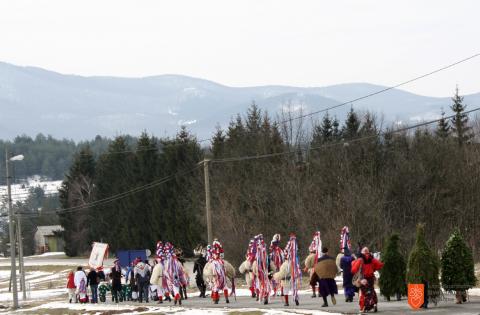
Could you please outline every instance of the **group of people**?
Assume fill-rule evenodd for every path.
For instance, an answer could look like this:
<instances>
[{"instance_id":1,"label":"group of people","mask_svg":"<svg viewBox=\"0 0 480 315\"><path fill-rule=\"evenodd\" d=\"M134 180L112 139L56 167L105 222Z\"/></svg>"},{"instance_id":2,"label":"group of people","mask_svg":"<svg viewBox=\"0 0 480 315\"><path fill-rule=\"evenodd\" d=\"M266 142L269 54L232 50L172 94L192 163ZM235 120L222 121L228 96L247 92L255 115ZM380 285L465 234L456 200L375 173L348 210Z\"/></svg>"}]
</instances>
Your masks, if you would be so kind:
<instances>
[{"instance_id":1,"label":"group of people","mask_svg":"<svg viewBox=\"0 0 480 315\"><path fill-rule=\"evenodd\" d=\"M139 258L135 259L125 272L125 284L121 285L123 275L119 260L115 260L107 279L102 269L92 269L87 275L80 266L76 273L69 273L67 285L70 302L88 302L87 287L91 287L91 303L98 303L98 286L101 281L109 281L113 301L117 303L122 300L134 300L149 302L149 297L161 303L165 300L174 301L175 305L182 305L182 300L187 299L187 288L189 281L189 275L185 268L181 250L174 247L172 243L157 241L153 266ZM328 248L322 246L320 231L315 232L309 248L309 254L304 263L303 271L308 273L313 297L320 296L323 300L323 307L328 307L328 296L333 304L336 304L335 296L338 292L335 277L342 271L345 302L352 302L356 292L359 292L359 302L361 311L377 310L377 297L374 289L375 271L380 270L383 264L370 253L367 247L360 248L353 254L348 227L343 227L341 231L340 251L336 259L329 254ZM239 271L244 274L251 296L262 303L267 304L277 296L281 296L285 306L289 306L289 295L295 304L299 306L299 292L302 277L296 236L292 232L284 249L280 247L281 238L280 234L275 234L268 247L262 234L257 235L250 240L245 257L245 261L239 266ZM222 293L226 303L230 302L229 297L235 294L235 270L231 264L224 259L224 251L221 243L216 238L211 245L197 247L194 252L198 257L195 262L193 270L201 298L205 298L207 287L211 290L212 303L218 304Z\"/></svg>"},{"instance_id":2,"label":"group of people","mask_svg":"<svg viewBox=\"0 0 480 315\"><path fill-rule=\"evenodd\" d=\"M298 246L295 234L291 234L285 249L281 250L280 243L281 239L280 234L275 234L267 249L263 235L259 234L250 240L245 259L238 270L245 275L246 281L251 292L251 296L264 304L268 304L271 298L279 294L283 297L285 306L289 306L289 295L292 295L295 304L299 306L299 300L298 291L300 287L302 274L298 257Z\"/></svg>"},{"instance_id":3,"label":"group of people","mask_svg":"<svg viewBox=\"0 0 480 315\"><path fill-rule=\"evenodd\" d=\"M376 311L378 301L374 287L375 279L375 272L383 268L383 263L374 258L367 247L360 247L354 255L352 251L348 226L341 229L340 252L335 258L329 254L329 249L322 246L321 234L319 230L313 234L313 238L309 248L309 254L304 263L304 272L308 273L313 297L320 296L323 300L322 307L328 307L328 296L332 304L336 305L337 286L335 278L342 271L344 293L346 302L352 302L356 292L359 292L359 303L361 311ZM271 298L280 295L284 298L284 306L289 306L289 295L291 294L296 305L299 305L298 292L302 275L298 258L297 242L295 235L291 234L288 242L283 251L280 246L280 234L275 234L268 249L265 244L264 237L260 234L250 240L245 258L239 269L241 273L245 274L245 278L251 292L251 296L261 302L268 304Z\"/></svg>"},{"instance_id":4,"label":"group of people","mask_svg":"<svg viewBox=\"0 0 480 315\"><path fill-rule=\"evenodd\" d=\"M85 303L89 301L87 292L89 287L91 292L91 303L98 303L98 287L100 282L105 280L105 274L102 267L95 269L91 269L87 274L80 265L75 272L71 271L67 277L67 287L68 293L69 303L75 302L76 303Z\"/></svg>"}]
</instances>

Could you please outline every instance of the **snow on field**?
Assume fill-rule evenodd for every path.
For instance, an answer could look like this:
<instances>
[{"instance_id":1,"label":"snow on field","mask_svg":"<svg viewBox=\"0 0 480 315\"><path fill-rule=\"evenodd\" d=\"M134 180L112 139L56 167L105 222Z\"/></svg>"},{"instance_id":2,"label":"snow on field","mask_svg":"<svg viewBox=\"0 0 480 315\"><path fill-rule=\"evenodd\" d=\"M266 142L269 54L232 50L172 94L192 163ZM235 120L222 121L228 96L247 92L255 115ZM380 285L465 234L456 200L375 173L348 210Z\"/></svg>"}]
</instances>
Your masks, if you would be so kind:
<instances>
[{"instance_id":1,"label":"snow on field","mask_svg":"<svg viewBox=\"0 0 480 315\"><path fill-rule=\"evenodd\" d=\"M12 184L11 186L12 196L12 200L15 204L16 201L24 201L28 197L30 188L38 187L42 188L47 196L57 194L62 182L61 180L57 181L42 181L41 176L35 175L37 176L30 177L25 181L20 183ZM0 186L0 196L5 196L7 193L7 186Z\"/></svg>"},{"instance_id":2,"label":"snow on field","mask_svg":"<svg viewBox=\"0 0 480 315\"><path fill-rule=\"evenodd\" d=\"M118 304L115 305L111 304L94 304L74 304L58 302L52 302L28 309L30 311L65 309L74 310L80 313L83 311L91 313L92 312L104 312L106 311L125 312L117 314L129 314L133 313L138 314L154 313L158 312L171 314L186 315L200 314L219 315L225 315L234 312L242 313L247 312L259 312L265 314L277 314L281 315L294 314L303 314L334 315L340 313L334 313L318 311L295 309L291 311L283 310L274 310L251 308L236 308L214 309L195 309L180 307L165 306L161 307L157 306Z\"/></svg>"},{"instance_id":3,"label":"snow on field","mask_svg":"<svg viewBox=\"0 0 480 315\"><path fill-rule=\"evenodd\" d=\"M39 255L37 255L27 256L30 257L42 257L59 256L65 256L65 253L63 252L47 252Z\"/></svg>"},{"instance_id":4,"label":"snow on field","mask_svg":"<svg viewBox=\"0 0 480 315\"><path fill-rule=\"evenodd\" d=\"M28 292L27 297L30 299L42 299L54 297L64 295L66 295L67 292L65 288L60 288L62 289L56 289L36 290L32 290ZM12 301L12 293L10 292L2 292L4 293L0 293L0 301Z\"/></svg>"}]
</instances>

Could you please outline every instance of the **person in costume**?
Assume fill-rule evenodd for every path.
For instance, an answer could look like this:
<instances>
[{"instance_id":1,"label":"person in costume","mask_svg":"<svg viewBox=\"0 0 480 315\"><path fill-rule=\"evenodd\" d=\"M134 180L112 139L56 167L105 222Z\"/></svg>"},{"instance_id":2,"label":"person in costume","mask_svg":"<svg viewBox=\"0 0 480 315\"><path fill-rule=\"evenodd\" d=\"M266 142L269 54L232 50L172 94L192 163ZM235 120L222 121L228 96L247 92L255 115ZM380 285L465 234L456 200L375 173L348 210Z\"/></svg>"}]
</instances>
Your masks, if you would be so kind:
<instances>
[{"instance_id":1,"label":"person in costume","mask_svg":"<svg viewBox=\"0 0 480 315\"><path fill-rule=\"evenodd\" d=\"M320 231L316 231L313 235L312 241L309 247L309 254L304 262L305 266L304 271L309 273L310 279L310 285L312 289L312 298L316 298L316 288L319 281L318 277L314 270L314 268L318 261L321 255L322 244ZM320 298L320 286L318 295Z\"/></svg>"},{"instance_id":2,"label":"person in costume","mask_svg":"<svg viewBox=\"0 0 480 315\"><path fill-rule=\"evenodd\" d=\"M318 260L314 268L317 276L319 280L319 289L320 295L323 299L323 303L322 307L328 307L327 297L331 295L332 304L336 304L335 294L338 294L337 286L335 281L335 277L338 271L335 259L328 254L328 248L324 247L322 250L322 256Z\"/></svg>"},{"instance_id":3,"label":"person in costume","mask_svg":"<svg viewBox=\"0 0 480 315\"><path fill-rule=\"evenodd\" d=\"M165 293L164 290L164 279L163 281L164 276L163 251L163 244L159 241L157 244L156 256L155 259L156 263L153 269L151 277L150 282L157 294L159 304L163 304L163 297Z\"/></svg>"},{"instance_id":4,"label":"person in costume","mask_svg":"<svg viewBox=\"0 0 480 315\"><path fill-rule=\"evenodd\" d=\"M358 272L362 272L361 278L360 285L360 297L359 301L360 311L363 312L371 310L377 311L377 307L378 301L376 293L374 288L375 278L374 273L382 268L384 264L377 259L373 257L368 248L364 247L361 251L361 255L353 262L351 270L352 274L356 274Z\"/></svg>"},{"instance_id":5,"label":"person in costume","mask_svg":"<svg viewBox=\"0 0 480 315\"><path fill-rule=\"evenodd\" d=\"M280 246L280 242L281 238L280 234L275 234L272 239L269 250L270 251L269 256L269 260L270 264L269 265L273 264L273 268L272 273L278 272L280 270L281 266L285 260L285 256L283 251ZM281 296L283 296L283 287L281 286L281 282L277 282L272 277L272 285L275 296L280 288Z\"/></svg>"},{"instance_id":6,"label":"person in costume","mask_svg":"<svg viewBox=\"0 0 480 315\"><path fill-rule=\"evenodd\" d=\"M210 261L215 274L215 278L212 289L212 298L215 304L218 304L220 298L219 293L223 291L226 303L229 303L229 298L227 283L227 277L223 259L224 252L223 247L219 241L215 239L212 244L211 260Z\"/></svg>"},{"instance_id":7,"label":"person in costume","mask_svg":"<svg viewBox=\"0 0 480 315\"><path fill-rule=\"evenodd\" d=\"M248 287L251 293L252 299L257 297L256 291L257 293L255 275L252 270L253 264L255 260L256 254L256 247L255 240L253 237L249 242L244 262L239 266L240 273L245 274L245 280Z\"/></svg>"},{"instance_id":8,"label":"person in costume","mask_svg":"<svg viewBox=\"0 0 480 315\"><path fill-rule=\"evenodd\" d=\"M207 262L206 257L206 250L202 245L198 245L196 249L194 250L194 254L199 257L195 260L194 265L193 273L197 273L196 274L195 278L197 287L198 288L200 293L199 297L204 298L206 298L206 286L205 282L203 278L203 270Z\"/></svg>"},{"instance_id":9,"label":"person in costume","mask_svg":"<svg viewBox=\"0 0 480 315\"><path fill-rule=\"evenodd\" d=\"M340 247L342 254L340 257L339 263L339 267L342 271L343 285L345 297L346 302L352 302L356 292L356 288L352 282L353 278L353 275L351 271L351 267L352 263L355 259L351 252L352 248L350 240L350 235L348 227L344 226L341 232Z\"/></svg>"},{"instance_id":10,"label":"person in costume","mask_svg":"<svg viewBox=\"0 0 480 315\"><path fill-rule=\"evenodd\" d=\"M268 260L267 248L262 234L260 234L255 237L256 243L256 255L254 263L252 268L256 278L257 295L259 298L259 300L265 304L268 304L269 300L270 293L272 289L270 278L270 264Z\"/></svg>"},{"instance_id":11,"label":"person in costume","mask_svg":"<svg viewBox=\"0 0 480 315\"><path fill-rule=\"evenodd\" d=\"M164 274L166 279L167 285L169 291L173 296L175 305L181 305L182 301L180 293L180 290L182 286L182 283L186 283L183 267L178 259L175 254L173 245L171 243L167 242L164 247L165 259L165 270Z\"/></svg>"},{"instance_id":12,"label":"person in costume","mask_svg":"<svg viewBox=\"0 0 480 315\"><path fill-rule=\"evenodd\" d=\"M299 305L299 298L298 291L301 285L301 277L302 277L299 259L298 258L298 246L295 234L292 233L288 242L284 250L285 260L281 267L279 271L272 276L275 281L281 281L284 289L284 294L285 306L289 306L289 295L291 294L294 300L296 305Z\"/></svg>"}]
</instances>

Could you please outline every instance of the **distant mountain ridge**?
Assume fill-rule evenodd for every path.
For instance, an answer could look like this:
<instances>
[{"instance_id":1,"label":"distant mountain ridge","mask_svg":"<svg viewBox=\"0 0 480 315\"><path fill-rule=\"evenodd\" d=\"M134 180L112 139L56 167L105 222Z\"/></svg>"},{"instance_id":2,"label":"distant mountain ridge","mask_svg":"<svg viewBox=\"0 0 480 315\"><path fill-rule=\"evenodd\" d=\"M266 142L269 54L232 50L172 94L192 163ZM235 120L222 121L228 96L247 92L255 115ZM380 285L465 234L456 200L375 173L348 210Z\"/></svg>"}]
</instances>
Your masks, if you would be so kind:
<instances>
[{"instance_id":1,"label":"distant mountain ridge","mask_svg":"<svg viewBox=\"0 0 480 315\"><path fill-rule=\"evenodd\" d=\"M34 67L22 67L0 62L0 138L9 139L21 134L34 135L40 132L60 138L70 138L75 140L92 139L95 135L112 136L120 134L138 135L144 130L157 136L174 136L182 123L200 138L209 138L213 133L218 122L224 128L237 113L243 114L253 100L263 109L274 115L286 110L309 112L324 109L379 90L385 87L366 83L352 83L321 87L266 86L250 87L231 87L207 80L172 74L137 78L127 78L100 76L88 77L62 74ZM424 119L430 119L439 115L442 107L448 114L451 101L448 97L442 98L423 96L396 89L351 104L357 109L368 109L383 115L387 121L415 122ZM465 95L465 102L471 108L480 105L480 93ZM351 106L346 106L329 112L342 119ZM323 115L315 115L314 119L320 119Z\"/></svg>"}]
</instances>

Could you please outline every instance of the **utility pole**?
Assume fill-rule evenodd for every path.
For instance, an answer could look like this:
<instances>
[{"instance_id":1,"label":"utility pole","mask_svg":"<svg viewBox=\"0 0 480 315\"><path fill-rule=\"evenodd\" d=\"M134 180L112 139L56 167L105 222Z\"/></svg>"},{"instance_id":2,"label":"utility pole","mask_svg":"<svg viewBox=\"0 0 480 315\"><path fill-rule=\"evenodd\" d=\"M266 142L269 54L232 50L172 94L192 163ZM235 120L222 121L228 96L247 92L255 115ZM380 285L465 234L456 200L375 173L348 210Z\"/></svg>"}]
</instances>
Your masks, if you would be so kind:
<instances>
[{"instance_id":1,"label":"utility pole","mask_svg":"<svg viewBox=\"0 0 480 315\"><path fill-rule=\"evenodd\" d=\"M208 244L210 244L213 242L211 212L210 194L209 175L209 169L208 164L210 160L205 158L203 162L204 166L205 190L206 200L206 212L207 228L207 232Z\"/></svg>"},{"instance_id":2,"label":"utility pole","mask_svg":"<svg viewBox=\"0 0 480 315\"><path fill-rule=\"evenodd\" d=\"M10 246L11 268L11 279L13 287L13 309L18 309L18 295L16 273L16 261L15 257L16 251L16 244L14 232L15 227L14 222L14 217L12 205L11 192L9 173L9 160L8 149L6 149L6 179L8 198L9 222L9 230Z\"/></svg>"},{"instance_id":3,"label":"utility pole","mask_svg":"<svg viewBox=\"0 0 480 315\"><path fill-rule=\"evenodd\" d=\"M23 245L21 223L21 218L20 214L17 213L17 230L18 228L17 235L18 239L19 255L19 259L20 281L20 285L22 292L22 296L23 300L26 300L26 294L25 277L25 273L23 255Z\"/></svg>"}]
</instances>

